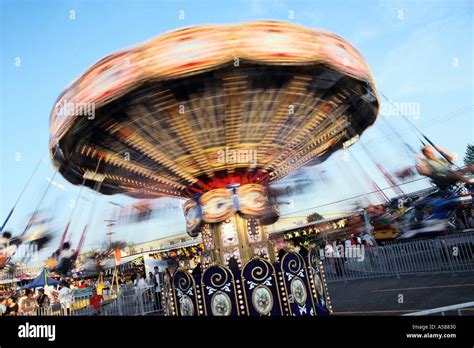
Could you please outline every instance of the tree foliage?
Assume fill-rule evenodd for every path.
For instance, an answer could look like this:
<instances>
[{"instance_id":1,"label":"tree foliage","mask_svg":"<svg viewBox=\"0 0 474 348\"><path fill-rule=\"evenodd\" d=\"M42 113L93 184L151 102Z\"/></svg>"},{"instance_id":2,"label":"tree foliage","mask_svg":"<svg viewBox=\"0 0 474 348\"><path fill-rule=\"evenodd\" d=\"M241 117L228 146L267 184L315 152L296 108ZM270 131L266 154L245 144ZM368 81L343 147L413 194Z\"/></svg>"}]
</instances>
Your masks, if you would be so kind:
<instances>
[{"instance_id":1,"label":"tree foliage","mask_svg":"<svg viewBox=\"0 0 474 348\"><path fill-rule=\"evenodd\" d=\"M320 220L324 219L324 217L320 214L316 212L313 213L307 216L307 222L319 221Z\"/></svg>"},{"instance_id":2,"label":"tree foliage","mask_svg":"<svg viewBox=\"0 0 474 348\"><path fill-rule=\"evenodd\" d=\"M112 241L111 245L109 242L110 241L103 241L101 247L101 249L106 250L112 250L117 249L117 248L122 250L128 246L128 244L127 242L118 240L119 241Z\"/></svg>"},{"instance_id":3,"label":"tree foliage","mask_svg":"<svg viewBox=\"0 0 474 348\"><path fill-rule=\"evenodd\" d=\"M464 159L464 164L467 165L465 166L474 164L474 144L469 144L467 147Z\"/></svg>"}]
</instances>

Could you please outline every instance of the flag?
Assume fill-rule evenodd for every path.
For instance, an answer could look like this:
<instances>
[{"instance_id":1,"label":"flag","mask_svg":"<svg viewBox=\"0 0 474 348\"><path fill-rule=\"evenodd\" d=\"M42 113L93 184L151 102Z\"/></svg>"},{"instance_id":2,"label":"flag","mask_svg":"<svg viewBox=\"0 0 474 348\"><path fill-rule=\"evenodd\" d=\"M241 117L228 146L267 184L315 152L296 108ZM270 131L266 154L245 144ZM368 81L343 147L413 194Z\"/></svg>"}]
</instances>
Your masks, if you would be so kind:
<instances>
[{"instance_id":1,"label":"flag","mask_svg":"<svg viewBox=\"0 0 474 348\"><path fill-rule=\"evenodd\" d=\"M117 247L114 251L115 264L117 267L120 263L121 259L121 250L118 248Z\"/></svg>"}]
</instances>

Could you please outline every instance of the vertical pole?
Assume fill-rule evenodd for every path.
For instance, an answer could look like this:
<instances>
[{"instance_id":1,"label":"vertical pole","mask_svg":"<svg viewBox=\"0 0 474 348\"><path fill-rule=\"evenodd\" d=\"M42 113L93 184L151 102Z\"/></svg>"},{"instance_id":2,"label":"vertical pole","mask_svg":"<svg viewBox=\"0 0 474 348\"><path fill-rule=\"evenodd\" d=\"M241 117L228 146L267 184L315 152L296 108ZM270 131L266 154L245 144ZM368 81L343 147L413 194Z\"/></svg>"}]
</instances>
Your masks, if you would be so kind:
<instances>
[{"instance_id":1,"label":"vertical pole","mask_svg":"<svg viewBox=\"0 0 474 348\"><path fill-rule=\"evenodd\" d=\"M237 212L235 215L235 221L238 234L239 242L239 248L241 252L242 262L242 266L246 264L250 260L253 255L253 253L249 245L249 240L248 240L246 224L246 219L242 218Z\"/></svg>"},{"instance_id":2,"label":"vertical pole","mask_svg":"<svg viewBox=\"0 0 474 348\"><path fill-rule=\"evenodd\" d=\"M394 269L396 276L398 279L400 278L399 271L397 264L397 256L392 248L392 246L388 246L388 247L390 251L391 256L390 260L392 261Z\"/></svg>"},{"instance_id":3,"label":"vertical pole","mask_svg":"<svg viewBox=\"0 0 474 348\"><path fill-rule=\"evenodd\" d=\"M455 275L455 272L451 258L451 254L444 240L441 240L441 243L446 254L446 257L449 264L450 268L452 274Z\"/></svg>"}]
</instances>

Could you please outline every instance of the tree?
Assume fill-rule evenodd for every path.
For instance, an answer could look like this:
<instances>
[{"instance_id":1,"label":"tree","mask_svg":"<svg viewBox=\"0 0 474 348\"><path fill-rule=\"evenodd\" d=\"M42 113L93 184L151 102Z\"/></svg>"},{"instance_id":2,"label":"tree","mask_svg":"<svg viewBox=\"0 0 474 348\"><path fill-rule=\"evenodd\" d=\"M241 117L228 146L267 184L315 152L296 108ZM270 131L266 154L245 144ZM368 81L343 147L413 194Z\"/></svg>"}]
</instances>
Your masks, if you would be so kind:
<instances>
[{"instance_id":1,"label":"tree","mask_svg":"<svg viewBox=\"0 0 474 348\"><path fill-rule=\"evenodd\" d=\"M324 217L318 213L316 212L313 213L307 216L307 222L319 221L320 220L324 219Z\"/></svg>"},{"instance_id":2,"label":"tree","mask_svg":"<svg viewBox=\"0 0 474 348\"><path fill-rule=\"evenodd\" d=\"M464 159L464 163L466 166L469 165L473 165L474 163L474 144L468 144L467 147Z\"/></svg>"},{"instance_id":3,"label":"tree","mask_svg":"<svg viewBox=\"0 0 474 348\"><path fill-rule=\"evenodd\" d=\"M101 245L101 249L106 250L113 250L117 249L117 248L122 250L128 246L128 243L124 241L119 241L112 241L111 245L109 241L103 241Z\"/></svg>"}]
</instances>

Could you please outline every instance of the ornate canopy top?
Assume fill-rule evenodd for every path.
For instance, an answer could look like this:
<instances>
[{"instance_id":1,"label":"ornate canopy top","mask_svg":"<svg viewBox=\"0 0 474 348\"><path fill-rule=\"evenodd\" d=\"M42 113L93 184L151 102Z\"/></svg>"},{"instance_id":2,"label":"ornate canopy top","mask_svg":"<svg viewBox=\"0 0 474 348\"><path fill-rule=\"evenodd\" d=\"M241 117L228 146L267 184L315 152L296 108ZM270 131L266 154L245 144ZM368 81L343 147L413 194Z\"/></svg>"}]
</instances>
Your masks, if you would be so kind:
<instances>
[{"instance_id":1,"label":"ornate canopy top","mask_svg":"<svg viewBox=\"0 0 474 348\"><path fill-rule=\"evenodd\" d=\"M86 185L92 187L97 180L103 182L100 189L104 194L125 193L138 197L157 197L164 196L185 197L233 184L270 183L303 166L319 163L336 150L353 141L375 121L378 110L378 98L368 65L356 49L336 35L282 22L265 21L235 25L191 27L167 33L134 48L113 54L99 61L66 88L56 101L51 114L50 131L50 147L53 164L68 181L79 185L86 178Z\"/></svg>"}]
</instances>

